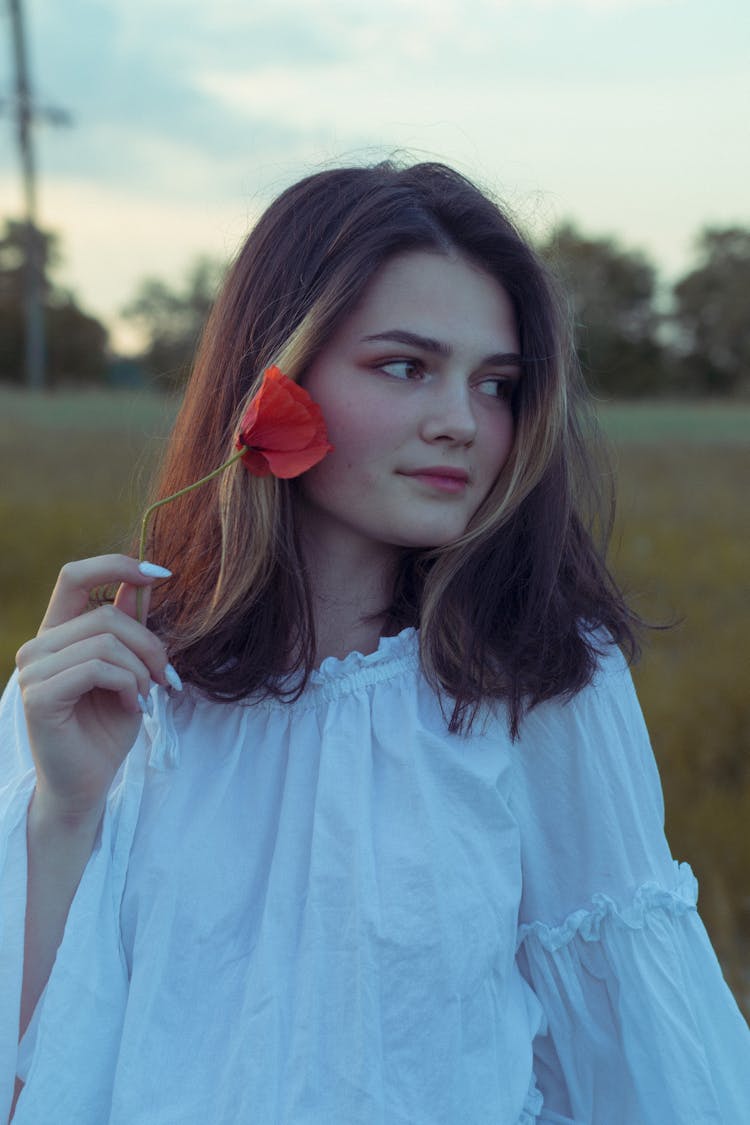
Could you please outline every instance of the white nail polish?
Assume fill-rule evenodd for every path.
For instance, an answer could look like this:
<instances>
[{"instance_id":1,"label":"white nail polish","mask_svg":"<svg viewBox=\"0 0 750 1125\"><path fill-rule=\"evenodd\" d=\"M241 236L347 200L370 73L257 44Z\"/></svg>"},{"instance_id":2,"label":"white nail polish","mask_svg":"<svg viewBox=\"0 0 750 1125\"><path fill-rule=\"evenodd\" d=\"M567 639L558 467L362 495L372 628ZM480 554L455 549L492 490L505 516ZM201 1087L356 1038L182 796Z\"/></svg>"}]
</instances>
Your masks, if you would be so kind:
<instances>
[{"instance_id":1,"label":"white nail polish","mask_svg":"<svg viewBox=\"0 0 750 1125\"><path fill-rule=\"evenodd\" d=\"M183 691L183 686L178 674L171 664L168 663L165 668L165 676L169 684L177 691Z\"/></svg>"},{"instance_id":2,"label":"white nail polish","mask_svg":"<svg viewBox=\"0 0 750 1125\"><path fill-rule=\"evenodd\" d=\"M139 562L138 570L145 576L155 578L166 578L172 576L172 572L166 568L146 561Z\"/></svg>"},{"instance_id":3,"label":"white nail polish","mask_svg":"<svg viewBox=\"0 0 750 1125\"><path fill-rule=\"evenodd\" d=\"M138 705L141 711L145 715L149 714L148 704L142 695L138 692L137 699Z\"/></svg>"}]
</instances>

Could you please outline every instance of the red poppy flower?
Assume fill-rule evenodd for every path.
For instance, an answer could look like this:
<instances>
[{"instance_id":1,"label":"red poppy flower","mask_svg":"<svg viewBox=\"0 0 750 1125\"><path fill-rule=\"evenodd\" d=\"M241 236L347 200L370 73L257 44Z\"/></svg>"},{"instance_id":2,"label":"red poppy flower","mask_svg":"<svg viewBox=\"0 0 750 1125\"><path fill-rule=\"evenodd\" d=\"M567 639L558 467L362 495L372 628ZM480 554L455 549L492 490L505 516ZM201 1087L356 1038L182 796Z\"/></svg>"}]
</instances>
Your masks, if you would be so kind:
<instances>
[{"instance_id":1,"label":"red poppy flower","mask_svg":"<svg viewBox=\"0 0 750 1125\"><path fill-rule=\"evenodd\" d=\"M280 478L291 478L299 475L319 462L333 447L328 441L326 429L320 408L303 389L273 366L265 371L261 387L250 403L242 419L235 446L240 451L204 477L173 494L156 501L146 509L141 524L139 561L144 559L149 521L152 514L158 508L214 479L240 459L255 476L275 475ZM143 621L142 588L136 591L137 620Z\"/></svg>"},{"instance_id":2,"label":"red poppy flower","mask_svg":"<svg viewBox=\"0 0 750 1125\"><path fill-rule=\"evenodd\" d=\"M262 384L243 416L235 446L244 452L241 459L250 472L257 476L275 475L280 478L296 477L322 460L333 447L329 444L325 425L320 408L303 388L283 374L275 365L265 371Z\"/></svg>"}]
</instances>

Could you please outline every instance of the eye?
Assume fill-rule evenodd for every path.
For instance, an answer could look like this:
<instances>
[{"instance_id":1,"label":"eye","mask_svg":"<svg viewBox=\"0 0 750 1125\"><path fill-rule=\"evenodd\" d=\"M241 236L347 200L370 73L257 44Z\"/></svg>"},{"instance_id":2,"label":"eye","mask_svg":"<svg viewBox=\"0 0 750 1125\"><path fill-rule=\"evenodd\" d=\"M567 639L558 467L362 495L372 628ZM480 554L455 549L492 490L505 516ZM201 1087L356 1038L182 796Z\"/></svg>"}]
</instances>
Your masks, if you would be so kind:
<instances>
[{"instance_id":1,"label":"eye","mask_svg":"<svg viewBox=\"0 0 750 1125\"><path fill-rule=\"evenodd\" d=\"M517 381L509 377L495 377L482 380L477 386L481 393L494 397L500 400L510 402L513 398L517 385Z\"/></svg>"},{"instance_id":2,"label":"eye","mask_svg":"<svg viewBox=\"0 0 750 1125\"><path fill-rule=\"evenodd\" d=\"M397 379L408 380L418 378L424 374L424 369L422 364L418 360L411 358L400 358L386 361L378 364L378 369Z\"/></svg>"}]
</instances>

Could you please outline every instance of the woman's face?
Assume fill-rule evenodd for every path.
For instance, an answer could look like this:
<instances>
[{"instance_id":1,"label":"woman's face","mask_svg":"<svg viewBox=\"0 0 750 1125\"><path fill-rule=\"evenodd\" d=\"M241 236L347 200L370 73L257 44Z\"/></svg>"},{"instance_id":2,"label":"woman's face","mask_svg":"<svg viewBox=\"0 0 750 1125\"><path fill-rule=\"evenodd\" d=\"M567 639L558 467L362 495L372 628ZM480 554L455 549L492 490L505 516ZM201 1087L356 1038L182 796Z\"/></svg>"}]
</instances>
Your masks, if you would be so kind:
<instances>
[{"instance_id":1,"label":"woman's face","mask_svg":"<svg viewBox=\"0 0 750 1125\"><path fill-rule=\"evenodd\" d=\"M328 545L418 547L446 545L459 537L491 488L511 451L514 433L511 397L520 375L519 336L509 295L491 276L460 255L418 251L393 257L374 277L355 311L333 336L301 381L323 412L334 451L298 479L301 526Z\"/></svg>"}]
</instances>

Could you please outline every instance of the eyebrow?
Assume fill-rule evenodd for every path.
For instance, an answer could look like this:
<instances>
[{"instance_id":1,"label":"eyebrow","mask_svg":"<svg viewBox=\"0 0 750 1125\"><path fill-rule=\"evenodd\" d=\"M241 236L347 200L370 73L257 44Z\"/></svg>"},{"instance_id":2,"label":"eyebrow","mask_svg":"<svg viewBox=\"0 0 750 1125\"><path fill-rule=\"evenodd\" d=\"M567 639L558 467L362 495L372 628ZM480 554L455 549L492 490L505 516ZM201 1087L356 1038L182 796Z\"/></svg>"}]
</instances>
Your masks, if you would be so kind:
<instances>
[{"instance_id":1,"label":"eyebrow","mask_svg":"<svg viewBox=\"0 0 750 1125\"><path fill-rule=\"evenodd\" d=\"M381 341L396 342L438 355L444 358L449 358L452 353L451 347L444 342L431 337L427 337L404 329L389 329L384 332L362 337L362 342ZM482 359L482 365L513 366L522 366L522 356L517 353L494 353Z\"/></svg>"}]
</instances>

